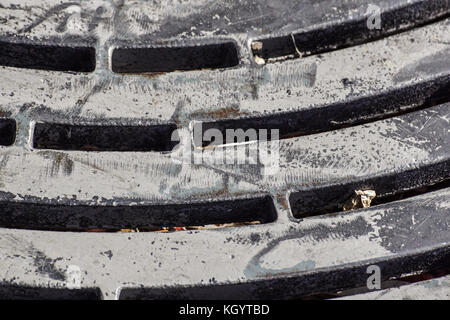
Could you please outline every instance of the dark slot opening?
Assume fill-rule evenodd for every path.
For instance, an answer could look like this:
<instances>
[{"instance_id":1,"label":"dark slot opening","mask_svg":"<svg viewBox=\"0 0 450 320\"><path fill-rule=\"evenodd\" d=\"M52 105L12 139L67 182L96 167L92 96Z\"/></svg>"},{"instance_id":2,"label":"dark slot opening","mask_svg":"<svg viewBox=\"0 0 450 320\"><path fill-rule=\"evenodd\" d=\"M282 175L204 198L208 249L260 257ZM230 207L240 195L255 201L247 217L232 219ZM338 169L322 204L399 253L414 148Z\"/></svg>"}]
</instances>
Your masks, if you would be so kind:
<instances>
[{"instance_id":1,"label":"dark slot opening","mask_svg":"<svg viewBox=\"0 0 450 320\"><path fill-rule=\"evenodd\" d=\"M371 203L371 207L416 196L426 193L450 187L450 161L447 160L440 163L391 175L371 178L361 181L350 182L345 184L331 185L318 188L298 191L291 194L289 199L293 216L296 218L304 218L312 216L341 212L345 203L355 195L355 190L375 190L376 196Z\"/></svg>"},{"instance_id":2,"label":"dark slot opening","mask_svg":"<svg viewBox=\"0 0 450 320\"><path fill-rule=\"evenodd\" d=\"M74 47L50 45L31 43L17 43L0 41L0 65L13 67L58 71L91 72L95 69L96 62L95 53L95 49L91 47Z\"/></svg>"},{"instance_id":3,"label":"dark slot opening","mask_svg":"<svg viewBox=\"0 0 450 320\"><path fill-rule=\"evenodd\" d=\"M33 147L39 149L73 150L94 151L170 151L179 142L175 141L171 141L173 131L177 129L175 124L169 124L145 126L95 125L78 125L47 123L35 123L33 139Z\"/></svg>"},{"instance_id":4,"label":"dark slot opening","mask_svg":"<svg viewBox=\"0 0 450 320\"><path fill-rule=\"evenodd\" d=\"M405 114L445 103L450 100L450 77L446 75L433 80L399 88L378 94L349 101L312 108L295 112L281 113L254 118L231 119L197 123L194 127L194 143L199 146L215 145L214 141L205 141L201 139L201 144L198 144L200 140L196 131L201 133L201 138L208 129L219 129L225 138L227 129L237 130L241 129L245 131L249 129L258 131L266 128L268 140L272 140L271 130L278 129L279 138L283 139L341 129Z\"/></svg>"},{"instance_id":5,"label":"dark slot opening","mask_svg":"<svg viewBox=\"0 0 450 320\"><path fill-rule=\"evenodd\" d=\"M9 146L13 144L15 140L16 134L16 123L14 120L10 119L0 119L0 145L7 146Z\"/></svg>"},{"instance_id":6,"label":"dark slot opening","mask_svg":"<svg viewBox=\"0 0 450 320\"><path fill-rule=\"evenodd\" d=\"M120 293L119 299L127 300L136 299L163 300L198 300L221 299L235 300L288 299L301 299L322 292L334 292L338 290L354 288L360 286L366 286L367 280L367 269L374 261L359 263L350 263L340 267L319 269L315 272L293 272L289 273L280 271L277 275L264 274L257 279L248 281L241 281L236 283L204 284L185 286L144 287L123 288ZM381 277L382 281L405 274L423 270L427 271L434 268L439 262L448 260L450 256L450 250L448 246L443 248L411 251L408 255L392 255L376 261L376 265L383 271Z\"/></svg>"},{"instance_id":7,"label":"dark slot opening","mask_svg":"<svg viewBox=\"0 0 450 320\"><path fill-rule=\"evenodd\" d=\"M39 300L43 299L48 300L100 300L102 295L101 294L100 289L96 288L72 289L64 288L33 287L29 286L13 285L8 284L4 285L0 284L0 299L5 300Z\"/></svg>"},{"instance_id":8,"label":"dark slot opening","mask_svg":"<svg viewBox=\"0 0 450 320\"><path fill-rule=\"evenodd\" d=\"M213 68L227 68L235 66L239 64L237 48L233 42L225 42L227 43L209 44L205 44L196 46L180 47L158 47L136 48L115 48L112 55L112 72L123 73L166 72L181 70L193 70Z\"/></svg>"},{"instance_id":9,"label":"dark slot opening","mask_svg":"<svg viewBox=\"0 0 450 320\"><path fill-rule=\"evenodd\" d=\"M347 21L339 21L322 27L299 33L262 39L253 40L252 48L253 54L259 57L266 59L274 58L292 55L298 56L297 49L303 56L307 56L344 48L376 40L403 31L426 24L434 22L449 15L449 8L447 0L429 0L427 1L419 1L399 7L386 10L381 9L380 24L380 29L369 29L367 25L368 17L364 16L354 19L349 18Z\"/></svg>"},{"instance_id":10,"label":"dark slot opening","mask_svg":"<svg viewBox=\"0 0 450 320\"><path fill-rule=\"evenodd\" d=\"M400 275L387 277L381 281L380 286L381 290L384 290L394 288L400 288L411 284L418 283L432 279L436 279L450 275L450 263L449 256L444 254L443 258L435 261L427 266L425 270L417 269L413 271L413 275L406 275L402 274ZM366 283L359 286L336 289L324 292L324 291L310 295L299 297L300 300L317 300L330 299L351 296L357 294L363 294L371 292L372 290L367 287ZM360 298L364 299L364 295ZM409 269L410 271L414 269Z\"/></svg>"},{"instance_id":11,"label":"dark slot opening","mask_svg":"<svg viewBox=\"0 0 450 320\"><path fill-rule=\"evenodd\" d=\"M239 199L204 203L149 205L90 206L81 204L64 205L27 203L7 201L0 201L0 226L5 227L31 229L63 231L87 231L91 229L105 229L110 230L131 229L186 226L200 226L204 225L259 221L261 223L268 223L276 220L276 212L272 200L268 195L249 199Z\"/></svg>"}]
</instances>

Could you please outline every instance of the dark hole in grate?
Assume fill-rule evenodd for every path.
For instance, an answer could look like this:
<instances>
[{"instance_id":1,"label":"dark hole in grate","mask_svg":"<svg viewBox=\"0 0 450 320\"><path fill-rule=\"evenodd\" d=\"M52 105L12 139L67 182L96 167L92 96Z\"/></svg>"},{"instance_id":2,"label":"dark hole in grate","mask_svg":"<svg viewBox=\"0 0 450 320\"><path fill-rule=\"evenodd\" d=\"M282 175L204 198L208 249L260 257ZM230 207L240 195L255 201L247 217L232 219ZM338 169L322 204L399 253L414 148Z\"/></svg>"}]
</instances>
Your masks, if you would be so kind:
<instances>
[{"instance_id":1,"label":"dark hole in grate","mask_svg":"<svg viewBox=\"0 0 450 320\"><path fill-rule=\"evenodd\" d=\"M437 164L403 172L390 176L382 176L361 181L338 185L331 185L320 188L298 191L291 194L289 200L294 218L304 218L312 216L334 213L342 211L345 203L355 195L355 190L375 190L377 196L371 201L371 206L379 205L403 199L450 187L450 161L448 160Z\"/></svg>"},{"instance_id":2,"label":"dark hole in grate","mask_svg":"<svg viewBox=\"0 0 450 320\"><path fill-rule=\"evenodd\" d=\"M376 40L381 38L387 36L432 22L449 15L449 8L447 0L429 0L427 1L419 1L399 7L390 8L386 10L381 9L380 24L380 29L374 28L368 28L368 15L355 19L350 19L318 27L314 29L302 32L281 36L259 39L254 40L252 46L253 55L266 59L274 58L292 55L298 55L298 51L303 56L307 56L344 48Z\"/></svg>"},{"instance_id":3,"label":"dark hole in grate","mask_svg":"<svg viewBox=\"0 0 450 320\"><path fill-rule=\"evenodd\" d=\"M0 145L7 146L11 145L14 143L16 135L16 123L14 120L10 119L0 119Z\"/></svg>"},{"instance_id":4,"label":"dark hole in grate","mask_svg":"<svg viewBox=\"0 0 450 320\"><path fill-rule=\"evenodd\" d=\"M227 129L238 130L267 130L267 139L272 140L271 130L275 129L279 130L278 138L283 139L299 136L331 131L393 117L420 110L448 102L450 98L450 77L446 75L432 80L392 90L371 96L325 106L311 108L295 112L290 112L254 118L228 119L208 122L196 123L194 127L194 135L197 129L203 138L206 130L211 129L218 129L225 138ZM218 144L213 141L202 141L200 146L198 136L194 141L198 147Z\"/></svg>"},{"instance_id":5,"label":"dark hole in grate","mask_svg":"<svg viewBox=\"0 0 450 320\"><path fill-rule=\"evenodd\" d=\"M73 150L94 151L170 151L178 143L172 140L172 134L176 129L176 124L168 124L141 126L101 125L78 125L47 123L36 123L33 138L33 147L39 149Z\"/></svg>"},{"instance_id":6,"label":"dark hole in grate","mask_svg":"<svg viewBox=\"0 0 450 320\"><path fill-rule=\"evenodd\" d=\"M48 300L100 300L102 295L101 294L100 289L96 288L71 289L65 288L55 288L37 287L14 285L0 285L0 299L5 300L14 300L18 299L23 300L39 300L43 299Z\"/></svg>"},{"instance_id":7,"label":"dark hole in grate","mask_svg":"<svg viewBox=\"0 0 450 320\"><path fill-rule=\"evenodd\" d=\"M258 279L252 281L221 284L201 284L186 286L145 287L123 288L120 292L119 299L123 300L138 299L163 300L191 300L229 299L233 300L284 299L301 299L320 292L335 292L339 290L361 286L366 286L367 280L367 267L375 261L370 261L359 264L347 264L339 268L324 268L315 272L297 272L287 273L276 276L270 274L264 274ZM450 254L448 246L443 248L431 249L424 251L413 251L407 255L392 255L376 262L382 271L382 281L405 274L423 270L428 271L443 261L448 261Z\"/></svg>"},{"instance_id":8,"label":"dark hole in grate","mask_svg":"<svg viewBox=\"0 0 450 320\"><path fill-rule=\"evenodd\" d=\"M95 49L91 47L76 47L49 45L30 43L17 43L0 41L0 65L12 67L49 70L54 71L92 72L95 68L96 63L95 54Z\"/></svg>"},{"instance_id":9,"label":"dark hole in grate","mask_svg":"<svg viewBox=\"0 0 450 320\"><path fill-rule=\"evenodd\" d=\"M196 203L156 205L144 205L94 206L79 204L69 204L65 205L12 202L0 201L0 226L5 227L31 229L65 231L82 231L94 228L115 230L126 229L161 227L194 226L258 221L263 224L275 221L277 216L272 199L268 196L261 196L248 199L240 199L202 203Z\"/></svg>"},{"instance_id":10,"label":"dark hole in grate","mask_svg":"<svg viewBox=\"0 0 450 320\"><path fill-rule=\"evenodd\" d=\"M112 54L112 71L119 73L133 73L156 72L169 72L179 70L194 70L212 68L226 68L233 67L239 64L238 55L236 45L232 42L214 44L205 44L196 46L176 47L159 47L137 48L115 48Z\"/></svg>"}]
</instances>

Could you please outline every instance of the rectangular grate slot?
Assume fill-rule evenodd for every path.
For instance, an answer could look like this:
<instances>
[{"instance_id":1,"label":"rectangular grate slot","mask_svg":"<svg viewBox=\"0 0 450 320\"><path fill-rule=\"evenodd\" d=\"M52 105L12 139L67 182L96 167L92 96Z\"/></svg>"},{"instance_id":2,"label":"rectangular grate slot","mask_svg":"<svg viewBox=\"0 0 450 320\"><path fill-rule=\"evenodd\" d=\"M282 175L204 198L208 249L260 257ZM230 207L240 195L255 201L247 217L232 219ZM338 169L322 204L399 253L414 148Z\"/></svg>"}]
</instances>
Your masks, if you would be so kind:
<instances>
[{"instance_id":1,"label":"rectangular grate slot","mask_svg":"<svg viewBox=\"0 0 450 320\"><path fill-rule=\"evenodd\" d=\"M240 300L260 300L301 299L319 293L334 292L367 285L367 267L375 262L373 260L368 262L347 264L341 267L324 268L315 272L288 272L277 275L266 273L254 280L232 282L220 284L198 284L187 286L136 287L132 288L126 287L120 291L119 300L206 300L217 299ZM450 250L448 246L443 248L413 251L407 255L390 255L376 262L382 271L381 281L422 270L433 270L440 262L450 259Z\"/></svg>"},{"instance_id":2,"label":"rectangular grate slot","mask_svg":"<svg viewBox=\"0 0 450 320\"><path fill-rule=\"evenodd\" d=\"M262 223L269 223L275 221L277 216L272 199L268 196L261 196L248 199L240 199L199 203L155 205L124 205L112 206L73 204L60 205L54 204L41 204L26 202L0 201L0 226L4 227L43 230L68 231L89 231L89 229L103 229L117 231L121 229L141 229L165 227L190 226L198 226L214 224L221 224L258 221Z\"/></svg>"},{"instance_id":3,"label":"rectangular grate slot","mask_svg":"<svg viewBox=\"0 0 450 320\"><path fill-rule=\"evenodd\" d=\"M132 48L115 48L112 54L112 71L118 73L134 73L157 72L168 72L180 70L194 70L207 69L228 68L233 67L239 64L238 52L234 42L224 42L226 43L206 44L196 46L162 47Z\"/></svg>"},{"instance_id":4,"label":"rectangular grate slot","mask_svg":"<svg viewBox=\"0 0 450 320\"><path fill-rule=\"evenodd\" d=\"M91 47L75 47L26 43L17 43L0 41L0 65L11 67L38 69L53 71L94 72L96 64L95 49Z\"/></svg>"},{"instance_id":5,"label":"rectangular grate slot","mask_svg":"<svg viewBox=\"0 0 450 320\"><path fill-rule=\"evenodd\" d=\"M16 285L4 285L0 284L0 299L5 300L54 300L100 300L102 296L100 289L94 288L73 289L52 287L36 287Z\"/></svg>"},{"instance_id":6,"label":"rectangular grate slot","mask_svg":"<svg viewBox=\"0 0 450 320\"><path fill-rule=\"evenodd\" d=\"M0 145L7 146L9 146L13 144L15 140L16 134L16 123L14 120L10 119L0 119Z\"/></svg>"},{"instance_id":7,"label":"rectangular grate slot","mask_svg":"<svg viewBox=\"0 0 450 320\"><path fill-rule=\"evenodd\" d=\"M368 28L368 16L364 15L355 19L349 19L317 27L313 29L302 32L287 35L270 37L254 40L252 44L252 51L254 55L260 58L267 59L285 57L292 55L303 57L340 49L373 41L404 31L430 23L446 17L450 13L448 0L426 0L392 8L381 9L380 22L381 20L380 28Z\"/></svg>"},{"instance_id":8,"label":"rectangular grate slot","mask_svg":"<svg viewBox=\"0 0 450 320\"><path fill-rule=\"evenodd\" d=\"M172 133L176 128L175 124L150 125L146 126L96 125L78 125L47 123L35 123L33 139L33 147L39 149L74 150L87 151L170 151L178 143L175 141L171 141Z\"/></svg>"},{"instance_id":9,"label":"rectangular grate slot","mask_svg":"<svg viewBox=\"0 0 450 320\"><path fill-rule=\"evenodd\" d=\"M340 103L306 109L296 112L290 112L252 118L230 119L196 123L194 130L200 132L202 138L208 129L218 129L225 138L227 129L237 130L241 129L245 131L250 129L258 131L262 129L267 130L267 139L271 140L271 130L277 129L279 133L278 138L284 139L336 130L402 115L408 113L439 105L450 101L450 77L446 75L432 80L392 90L371 96ZM201 140L201 146L195 138L196 146L203 147L216 144L214 142Z\"/></svg>"},{"instance_id":10,"label":"rectangular grate slot","mask_svg":"<svg viewBox=\"0 0 450 320\"><path fill-rule=\"evenodd\" d=\"M291 194L289 200L293 216L296 218L302 218L333 213L342 212L345 203L354 196L356 190L375 190L376 196L371 203L371 207L416 196L430 192L450 187L450 163L448 160L436 165L431 165L423 168L402 172L392 176L384 176L351 183L336 185L331 185L320 188L298 191Z\"/></svg>"}]
</instances>

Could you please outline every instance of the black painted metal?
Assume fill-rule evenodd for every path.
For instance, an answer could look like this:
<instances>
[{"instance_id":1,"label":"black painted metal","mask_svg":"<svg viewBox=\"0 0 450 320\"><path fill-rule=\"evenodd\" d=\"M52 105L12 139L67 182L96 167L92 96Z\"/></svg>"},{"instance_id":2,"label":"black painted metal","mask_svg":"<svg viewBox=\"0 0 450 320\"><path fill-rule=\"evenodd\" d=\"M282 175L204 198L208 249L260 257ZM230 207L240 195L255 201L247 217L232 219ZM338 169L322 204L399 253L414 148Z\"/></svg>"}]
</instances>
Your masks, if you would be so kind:
<instances>
[{"instance_id":1,"label":"black painted metal","mask_svg":"<svg viewBox=\"0 0 450 320\"><path fill-rule=\"evenodd\" d=\"M450 245L449 221L450 137L450 72L448 43L450 4L448 0L354 1L318 2L313 0L291 1L201 1L195 5L159 2L155 6L98 0L94 5L71 3L36 4L31 0L21 5L0 5L6 19L0 29L0 257L0 298L124 299L198 298L269 299L294 298L364 286L367 266L377 264L382 270L382 280L448 265ZM182 163L177 155L185 149L211 160L218 149L233 152L242 146L213 146L215 142L193 139L199 125L201 137L209 128L225 134L228 129L269 130L268 137L252 144L272 140L270 129L279 129L279 146L278 172L268 176L262 173L266 164ZM358 190L373 189L377 195L371 208L342 212L342 205ZM79 290L68 287L70 264L79 267L84 280ZM204 229L166 233L154 232L117 233L122 229L152 231L203 225ZM368 28L369 6L379 8L381 29ZM188 140L171 141L176 129ZM208 230L211 224L228 224Z\"/></svg>"}]
</instances>

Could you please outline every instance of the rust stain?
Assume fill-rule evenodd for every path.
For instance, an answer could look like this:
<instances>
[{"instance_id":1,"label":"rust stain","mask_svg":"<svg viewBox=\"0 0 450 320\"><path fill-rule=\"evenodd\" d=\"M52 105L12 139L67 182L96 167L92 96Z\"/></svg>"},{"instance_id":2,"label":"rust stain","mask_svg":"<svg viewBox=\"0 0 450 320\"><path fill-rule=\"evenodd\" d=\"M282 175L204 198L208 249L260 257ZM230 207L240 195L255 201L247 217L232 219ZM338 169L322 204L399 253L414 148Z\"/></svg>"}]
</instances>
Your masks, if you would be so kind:
<instances>
[{"instance_id":1,"label":"rust stain","mask_svg":"<svg viewBox=\"0 0 450 320\"><path fill-rule=\"evenodd\" d=\"M10 111L6 111L0 110L0 117L10 117L12 113Z\"/></svg>"},{"instance_id":2,"label":"rust stain","mask_svg":"<svg viewBox=\"0 0 450 320\"><path fill-rule=\"evenodd\" d=\"M142 227L130 229L104 229L100 228L86 229L83 231L88 232L100 233L105 232L128 233L148 232L167 233L183 231L196 230L207 230L223 228L232 227L236 227L250 225L256 225L262 223L259 221L249 221L247 222L236 222L219 224L215 224L192 226L181 226L169 227L165 226L157 227Z\"/></svg>"},{"instance_id":3,"label":"rust stain","mask_svg":"<svg viewBox=\"0 0 450 320\"><path fill-rule=\"evenodd\" d=\"M194 117L202 117L218 119L222 119L233 118L249 114L246 112L242 112L240 111L238 106L230 106L232 107L227 107L209 111L208 110L204 110L193 112L192 115Z\"/></svg>"},{"instance_id":4,"label":"rust stain","mask_svg":"<svg viewBox=\"0 0 450 320\"><path fill-rule=\"evenodd\" d=\"M129 74L132 75L136 75L144 77L149 79L153 79L165 74L167 72L147 72L149 73L145 73Z\"/></svg>"},{"instance_id":5,"label":"rust stain","mask_svg":"<svg viewBox=\"0 0 450 320\"><path fill-rule=\"evenodd\" d=\"M277 198L281 205L284 209L289 210L289 204L285 195L284 194L280 194L276 196L278 197Z\"/></svg>"},{"instance_id":6,"label":"rust stain","mask_svg":"<svg viewBox=\"0 0 450 320\"><path fill-rule=\"evenodd\" d=\"M79 149L82 151L99 151L102 150L98 147L94 145L90 145L86 144L84 145Z\"/></svg>"}]
</instances>

